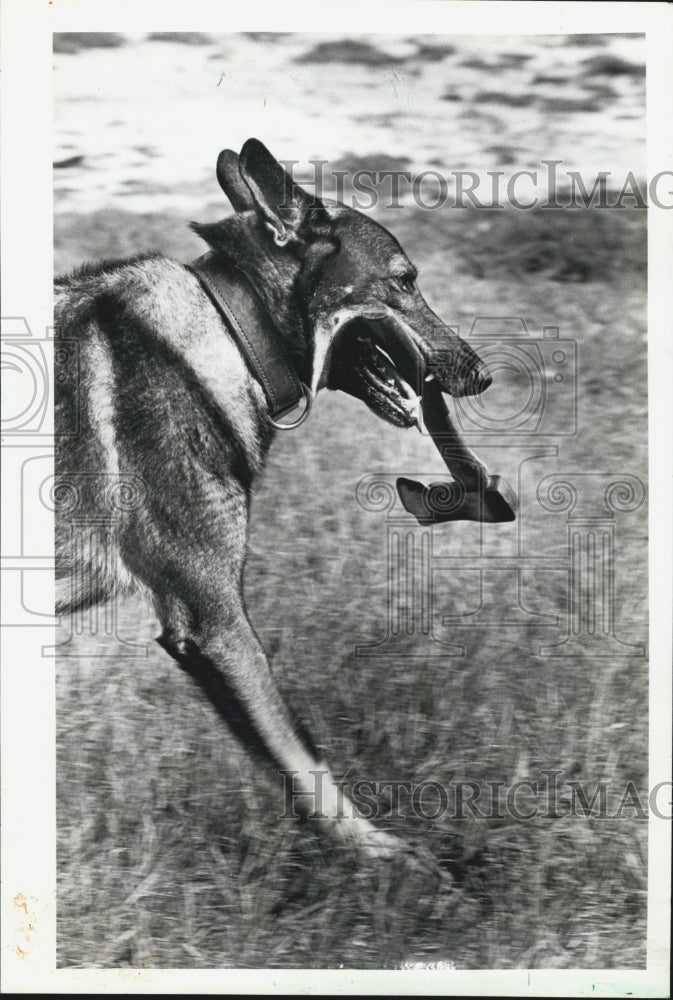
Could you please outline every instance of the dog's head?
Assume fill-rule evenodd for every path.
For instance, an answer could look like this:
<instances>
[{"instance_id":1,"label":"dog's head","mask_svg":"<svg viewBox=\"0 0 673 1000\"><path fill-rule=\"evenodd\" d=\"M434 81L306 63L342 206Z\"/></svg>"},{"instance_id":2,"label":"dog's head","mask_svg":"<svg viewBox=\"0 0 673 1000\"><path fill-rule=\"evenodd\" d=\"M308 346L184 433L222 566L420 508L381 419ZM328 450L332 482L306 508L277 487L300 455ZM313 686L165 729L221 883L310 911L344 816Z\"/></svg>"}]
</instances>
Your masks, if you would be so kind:
<instances>
[{"instance_id":1,"label":"dog's head","mask_svg":"<svg viewBox=\"0 0 673 1000\"><path fill-rule=\"evenodd\" d=\"M383 227L361 213L341 204L313 197L296 185L282 166L258 140L250 139L244 145L239 156L229 149L221 152L217 167L218 180L238 213L253 213L257 230L261 226L270 260L285 280L290 274L295 297L312 344L312 388L340 389L363 400L376 414L398 426L410 426L417 422L417 401L424 380L433 376L442 390L456 396L479 393L489 386L492 378L475 352L429 308L416 285L416 270L395 238Z\"/></svg>"}]
</instances>

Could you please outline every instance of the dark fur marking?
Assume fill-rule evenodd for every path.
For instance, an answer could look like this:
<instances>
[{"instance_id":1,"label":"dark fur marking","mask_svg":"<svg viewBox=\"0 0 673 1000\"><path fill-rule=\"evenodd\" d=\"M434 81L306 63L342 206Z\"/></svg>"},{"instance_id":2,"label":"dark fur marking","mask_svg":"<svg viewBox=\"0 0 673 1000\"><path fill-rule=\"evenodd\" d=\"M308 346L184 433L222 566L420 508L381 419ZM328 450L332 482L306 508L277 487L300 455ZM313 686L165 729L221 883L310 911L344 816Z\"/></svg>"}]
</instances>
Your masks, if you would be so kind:
<instances>
[{"instance_id":1,"label":"dark fur marking","mask_svg":"<svg viewBox=\"0 0 673 1000\"><path fill-rule=\"evenodd\" d=\"M269 758L275 760L275 755L268 746L251 716L235 691L225 678L220 668L208 657L203 654L192 640L184 639L177 643L162 634L156 641L174 658L179 665L195 682L246 749L252 753L261 761L268 762Z\"/></svg>"},{"instance_id":2,"label":"dark fur marking","mask_svg":"<svg viewBox=\"0 0 673 1000\"><path fill-rule=\"evenodd\" d=\"M145 321L132 313L120 295L112 291L100 294L95 303L101 329L115 331L108 341L113 354L116 380L120 403L115 412L117 439L121 444L129 438L138 442L144 454L150 454L166 440L166 433L162 421L171 421L179 439L189 446L192 452L211 473L223 480L229 472L243 486L249 499L254 473L249 463L245 447L228 418L182 356L157 337ZM184 414L180 413L180 403L185 405Z\"/></svg>"}]
</instances>

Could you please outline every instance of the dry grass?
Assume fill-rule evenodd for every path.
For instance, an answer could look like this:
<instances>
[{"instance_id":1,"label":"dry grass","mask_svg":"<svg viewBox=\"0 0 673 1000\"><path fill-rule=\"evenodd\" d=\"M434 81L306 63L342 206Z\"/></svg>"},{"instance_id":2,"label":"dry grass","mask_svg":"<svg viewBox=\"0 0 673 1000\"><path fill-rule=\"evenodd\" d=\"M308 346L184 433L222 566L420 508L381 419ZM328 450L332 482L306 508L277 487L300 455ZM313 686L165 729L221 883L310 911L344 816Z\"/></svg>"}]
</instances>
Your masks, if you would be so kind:
<instances>
[{"instance_id":1,"label":"dry grass","mask_svg":"<svg viewBox=\"0 0 673 1000\"><path fill-rule=\"evenodd\" d=\"M120 608L120 634L147 643L148 655L125 660L114 645L108 657L63 658L58 665L59 964L81 966L186 967L391 967L407 962L451 961L459 968L644 966L647 823L633 818L538 818L528 822L405 818L387 822L402 837L421 840L444 863L449 879L389 864L357 870L348 859L323 855L309 828L279 820L281 784L262 780L189 683L151 640L157 629L145 608L129 602ZM536 652L548 634L539 629L459 629L465 657L430 656L413 639L405 654L392 659L354 657L354 646L379 640L385 631L385 518L361 510L354 501L355 483L369 471L440 473L440 463L427 439L383 425L351 398L324 395L301 433L279 437L256 499L245 587L253 620L270 654L279 682L339 772L350 766L352 777L452 783L535 780L548 768L591 785L604 779L620 790L631 779L643 797L647 786L647 668L641 659L542 658ZM610 262L586 217L573 237L564 213L550 213L546 237L536 224L496 221L493 242L461 213L402 213L387 220L421 268L421 285L438 312L467 329L475 315L524 316L534 331L549 323L580 343L580 435L561 442L560 458L535 467L521 507L527 549L545 553L565 548L565 516L542 513L531 497L535 477L556 470L644 473L646 460L644 294L640 265L630 270L628 283ZM158 248L188 259L200 250L187 230L158 219L98 213L95 217L59 220L56 249L60 267L86 258ZM645 524L634 514L617 519L617 618L619 635L644 641L646 616ZM576 285L554 281L553 254L537 275L524 265L530 242L556 248L558 260L602 261ZM461 612L474 600L474 578L445 572L436 582L440 610ZM463 524L434 529L436 556L473 554L478 528ZM528 578L526 597L545 611L564 605L563 573ZM516 526L500 526L485 535L485 555L508 551ZM515 446L499 454L500 472L513 479L524 450ZM513 603L505 585L495 597L500 611ZM92 655L97 640L83 636L78 652ZM633 234L624 228L623 253L628 256Z\"/></svg>"}]
</instances>

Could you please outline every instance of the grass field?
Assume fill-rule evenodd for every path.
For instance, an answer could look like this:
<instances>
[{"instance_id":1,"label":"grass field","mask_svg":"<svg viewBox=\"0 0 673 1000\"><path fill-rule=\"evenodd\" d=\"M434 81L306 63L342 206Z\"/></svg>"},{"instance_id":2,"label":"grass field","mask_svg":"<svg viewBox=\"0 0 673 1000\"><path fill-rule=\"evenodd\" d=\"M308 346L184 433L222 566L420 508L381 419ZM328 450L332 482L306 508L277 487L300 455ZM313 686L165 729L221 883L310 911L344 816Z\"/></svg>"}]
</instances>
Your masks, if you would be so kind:
<instances>
[{"instance_id":1,"label":"grass field","mask_svg":"<svg viewBox=\"0 0 673 1000\"><path fill-rule=\"evenodd\" d=\"M528 821L505 818L390 818L383 824L441 858L445 877L396 862L364 867L324 854L309 828L277 818L283 804L280 781L263 781L187 680L152 640L159 629L142 603L128 600L119 607L119 635L145 645L135 657L121 656L119 644L87 631L58 663L58 964L88 967L398 967L405 963L451 963L460 969L637 967L645 965L647 824L627 808L619 818L541 815ZM340 394L322 394L302 432L278 437L256 498L245 585L251 617L270 655L278 681L338 773L374 780L503 783L506 789L551 769L590 790L607 781L618 797L630 781L646 803L648 664L641 658L540 657L537 647L559 633L539 628L458 629L465 656L428 655L412 636L404 653L394 657L355 657L355 645L376 642L386 631L385 516L364 511L354 502L355 484L371 471L441 474L441 462L427 439L382 424L359 403ZM522 218L505 213L403 211L385 220L420 268L420 286L439 315L467 330L476 316L524 317L534 332L550 324L579 343L579 434L559 442L559 458L528 464L520 520L527 550L552 557L566 551L565 515L545 513L535 501L535 480L551 472L630 474L646 478L645 213L550 212ZM102 212L56 219L56 258L58 271L90 258L158 249L188 261L202 246L179 220ZM646 523L641 512L616 517L616 632L626 640L645 642L647 613ZM567 595L563 572L527 575L524 597L536 611L562 613ZM464 571L436 579L438 610L459 614L472 606L474 579ZM480 537L474 524L433 528L434 554L450 557L474 554ZM510 551L518 526L502 525L483 534L484 556ZM525 446L516 443L498 452L498 471L514 482ZM502 616L516 601L504 579L495 599Z\"/></svg>"}]
</instances>

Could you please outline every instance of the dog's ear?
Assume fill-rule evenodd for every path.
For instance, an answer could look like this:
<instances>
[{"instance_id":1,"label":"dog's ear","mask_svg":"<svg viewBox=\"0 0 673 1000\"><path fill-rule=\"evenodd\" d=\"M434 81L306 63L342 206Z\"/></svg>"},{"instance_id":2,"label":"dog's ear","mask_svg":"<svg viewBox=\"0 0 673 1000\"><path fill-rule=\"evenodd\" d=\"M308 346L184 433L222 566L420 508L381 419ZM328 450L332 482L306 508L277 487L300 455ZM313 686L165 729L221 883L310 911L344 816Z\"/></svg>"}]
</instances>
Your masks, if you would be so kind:
<instances>
[{"instance_id":1,"label":"dog's ear","mask_svg":"<svg viewBox=\"0 0 673 1000\"><path fill-rule=\"evenodd\" d=\"M226 149L221 151L218 158L216 170L218 182L231 203L236 212L251 210L256 207L250 190L242 178L239 171L239 156L232 150Z\"/></svg>"},{"instance_id":2,"label":"dog's ear","mask_svg":"<svg viewBox=\"0 0 673 1000\"><path fill-rule=\"evenodd\" d=\"M318 229L321 223L329 224L327 213L320 199L313 197L296 185L282 166L259 140L249 138L242 148L239 160L239 171L252 196L255 209L261 214L277 245L283 246L292 241L302 242L308 234L308 228Z\"/></svg>"}]
</instances>

